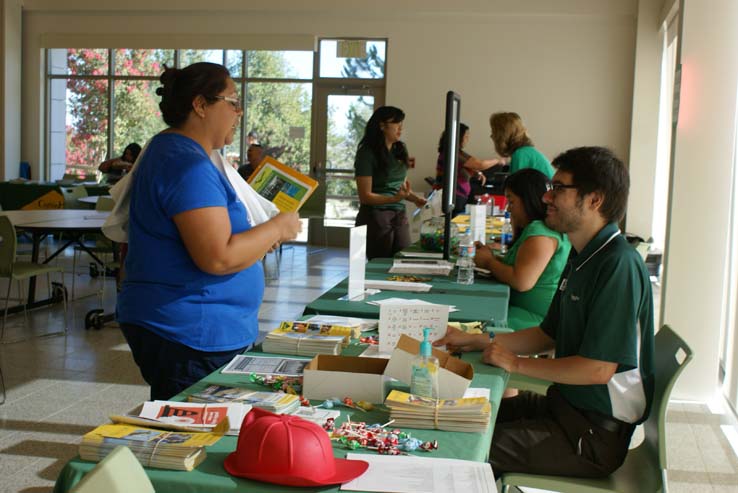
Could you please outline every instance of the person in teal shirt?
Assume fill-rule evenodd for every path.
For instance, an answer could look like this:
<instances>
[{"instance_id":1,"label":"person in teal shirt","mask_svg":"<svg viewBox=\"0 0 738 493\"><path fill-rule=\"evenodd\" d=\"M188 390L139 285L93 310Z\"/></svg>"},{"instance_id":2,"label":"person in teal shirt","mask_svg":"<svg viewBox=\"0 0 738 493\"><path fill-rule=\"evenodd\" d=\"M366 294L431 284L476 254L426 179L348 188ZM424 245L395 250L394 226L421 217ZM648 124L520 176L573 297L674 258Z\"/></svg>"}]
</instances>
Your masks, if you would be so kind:
<instances>
[{"instance_id":1,"label":"person in teal shirt","mask_svg":"<svg viewBox=\"0 0 738 493\"><path fill-rule=\"evenodd\" d=\"M549 179L553 178L554 170L548 159L534 147L533 143L521 118L516 112L500 112L492 114L490 118L491 136L497 153L504 158L510 157L510 174L514 173L522 169L533 168L543 173Z\"/></svg>"},{"instance_id":2,"label":"person in teal shirt","mask_svg":"<svg viewBox=\"0 0 738 493\"><path fill-rule=\"evenodd\" d=\"M475 259L476 265L489 270L497 280L510 286L511 290L508 314L508 326L515 330L523 329L540 324L545 316L556 291L559 278L566 264L571 246L565 234L550 229L544 222L546 215L546 206L542 200L547 188L548 180L544 174L531 168L521 170L509 176L505 182L504 189L513 228L513 243L504 257L496 257L488 246L478 243Z\"/></svg>"},{"instance_id":3,"label":"person in teal shirt","mask_svg":"<svg viewBox=\"0 0 738 493\"><path fill-rule=\"evenodd\" d=\"M418 208L426 204L426 200L412 192L407 175L410 160L406 145L400 140L405 114L401 109L390 106L384 106L377 109L367 123L364 136L359 144L355 160L355 176L360 206L355 222L356 226L367 225L367 237L366 254L369 259L380 257L390 257L410 244L409 224L405 212L405 200L413 202Z\"/></svg>"}]
</instances>

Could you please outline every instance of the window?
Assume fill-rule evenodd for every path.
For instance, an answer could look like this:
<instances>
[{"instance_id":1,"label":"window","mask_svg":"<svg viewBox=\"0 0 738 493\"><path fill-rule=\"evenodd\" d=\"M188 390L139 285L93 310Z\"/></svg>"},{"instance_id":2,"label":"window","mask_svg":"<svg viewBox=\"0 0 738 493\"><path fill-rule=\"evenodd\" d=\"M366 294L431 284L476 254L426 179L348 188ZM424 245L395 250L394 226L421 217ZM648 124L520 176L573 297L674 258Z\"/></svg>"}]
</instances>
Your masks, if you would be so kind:
<instances>
[{"instance_id":1,"label":"window","mask_svg":"<svg viewBox=\"0 0 738 493\"><path fill-rule=\"evenodd\" d=\"M120 155L129 143L136 142L142 145L165 127L159 108L160 97L155 94L164 65L182 67L202 61L224 64L229 70L246 104L244 118L236 130L234 142L225 149L227 160L236 167L246 161L246 134L255 131L266 153L305 172L309 172L313 70L313 52L283 51L124 49L49 49L47 53L49 109L48 120L49 178L55 180L71 174L83 178L95 177L99 163L107 158Z\"/></svg>"}]
</instances>

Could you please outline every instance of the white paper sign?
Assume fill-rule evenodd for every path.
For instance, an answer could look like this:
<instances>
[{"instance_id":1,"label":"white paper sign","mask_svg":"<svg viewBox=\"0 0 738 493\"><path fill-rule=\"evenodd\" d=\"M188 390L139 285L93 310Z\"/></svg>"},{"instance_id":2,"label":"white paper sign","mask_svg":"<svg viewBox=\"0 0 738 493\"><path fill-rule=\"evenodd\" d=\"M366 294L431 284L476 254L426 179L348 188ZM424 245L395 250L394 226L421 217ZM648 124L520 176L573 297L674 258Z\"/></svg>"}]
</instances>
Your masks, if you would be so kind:
<instances>
[{"instance_id":1,"label":"white paper sign","mask_svg":"<svg viewBox=\"0 0 738 493\"><path fill-rule=\"evenodd\" d=\"M483 204L478 205L470 205L470 230L473 241L479 241L484 244L486 244L485 238L486 236L486 224L487 206Z\"/></svg>"},{"instance_id":2,"label":"white paper sign","mask_svg":"<svg viewBox=\"0 0 738 493\"><path fill-rule=\"evenodd\" d=\"M351 228L350 237L349 277L348 290L348 299L352 300L363 296L365 288L366 245L367 233L367 226L363 225Z\"/></svg>"},{"instance_id":3,"label":"white paper sign","mask_svg":"<svg viewBox=\"0 0 738 493\"><path fill-rule=\"evenodd\" d=\"M399 340L401 333L419 340L423 341L423 328L432 328L429 338L431 342L444 336L447 328L449 308L447 305L425 304L381 304L380 308L379 331L379 352L384 354L391 353Z\"/></svg>"}]
</instances>

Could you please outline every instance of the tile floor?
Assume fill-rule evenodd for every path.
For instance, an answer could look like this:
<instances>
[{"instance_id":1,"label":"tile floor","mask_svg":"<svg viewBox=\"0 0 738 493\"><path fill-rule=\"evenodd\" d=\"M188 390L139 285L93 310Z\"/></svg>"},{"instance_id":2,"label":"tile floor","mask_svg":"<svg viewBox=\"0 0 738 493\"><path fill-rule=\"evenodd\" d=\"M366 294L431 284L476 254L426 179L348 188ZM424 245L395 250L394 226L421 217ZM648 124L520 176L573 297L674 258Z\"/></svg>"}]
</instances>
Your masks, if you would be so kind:
<instances>
[{"instance_id":1,"label":"tile floor","mask_svg":"<svg viewBox=\"0 0 738 493\"><path fill-rule=\"evenodd\" d=\"M65 463L77 454L77 446L80 436L95 426L106 421L109 414L128 410L148 397L148 389L142 380L120 332L111 324L98 331L84 331L84 316L90 310L101 306L98 291L102 284L102 279L91 279L82 267L78 267L76 283L78 299L70 305L69 331L66 336L41 337L0 346L0 360L7 390L7 401L0 408L0 492L46 493L52 491L54 480ZM673 402L670 407L667 427L670 465L668 473L670 493L738 491L738 444L732 449L725 433L738 436L735 417L728 412L714 412L704 403ZM260 316L260 331L273 329L273 322L301 315L304 305L331 287L347 274L347 250L290 245L284 249L278 278L268 280ZM63 327L63 310L58 306L29 313L31 331L21 328L22 314L9 317L5 340L13 340L34 333L55 332ZM108 279L102 306L109 312L114 306L113 281ZM71 290L71 251L60 260L67 271L64 279ZM267 277L274 278L277 270L273 255L267 258ZM0 280L0 293L4 295L7 284Z\"/></svg>"}]
</instances>

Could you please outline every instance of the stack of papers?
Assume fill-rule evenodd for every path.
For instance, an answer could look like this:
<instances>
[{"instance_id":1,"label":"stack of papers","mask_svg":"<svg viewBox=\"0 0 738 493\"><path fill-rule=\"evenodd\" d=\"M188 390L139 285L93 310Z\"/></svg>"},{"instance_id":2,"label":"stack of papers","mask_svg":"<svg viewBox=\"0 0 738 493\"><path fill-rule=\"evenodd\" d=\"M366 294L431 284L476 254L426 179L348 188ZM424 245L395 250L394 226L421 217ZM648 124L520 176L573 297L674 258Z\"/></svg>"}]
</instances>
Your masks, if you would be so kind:
<instances>
[{"instance_id":1,"label":"stack of papers","mask_svg":"<svg viewBox=\"0 0 738 493\"><path fill-rule=\"evenodd\" d=\"M399 259L394 259L393 264L389 271L390 273L399 274L421 274L443 276L448 276L454 267L454 264L444 260L420 259Z\"/></svg>"},{"instance_id":2,"label":"stack of papers","mask_svg":"<svg viewBox=\"0 0 738 493\"><path fill-rule=\"evenodd\" d=\"M205 459L206 455L204 447L209 446L217 442L223 435L208 433L158 430L139 426L134 426L123 424L107 424L98 427L84 436L79 447L79 454L81 459L97 462L107 456L116 446L121 445L128 446L143 466L167 469L190 471L196 467Z\"/></svg>"},{"instance_id":3,"label":"stack of papers","mask_svg":"<svg viewBox=\"0 0 738 493\"><path fill-rule=\"evenodd\" d=\"M281 393L259 391L243 388L218 385L211 385L200 392L193 394L188 397L189 401L194 402L219 403L224 402L237 402L247 404L278 414L291 414L300 407L300 401L297 395Z\"/></svg>"},{"instance_id":4,"label":"stack of papers","mask_svg":"<svg viewBox=\"0 0 738 493\"><path fill-rule=\"evenodd\" d=\"M314 356L320 354L340 355L345 338L341 336L320 335L320 334L296 332L283 332L278 329L267 334L262 343L262 347L265 352L280 354L286 354L306 356Z\"/></svg>"},{"instance_id":5,"label":"stack of papers","mask_svg":"<svg viewBox=\"0 0 738 493\"><path fill-rule=\"evenodd\" d=\"M235 356L221 372L225 374L242 374L249 375L253 373L260 375L292 377L302 377L304 368L311 361L302 359L261 356L251 356L247 354L242 354Z\"/></svg>"},{"instance_id":6,"label":"stack of papers","mask_svg":"<svg viewBox=\"0 0 738 493\"><path fill-rule=\"evenodd\" d=\"M431 284L416 282L393 281L385 280L365 280L365 288L370 288L384 290L392 290L408 292L428 292L432 288Z\"/></svg>"},{"instance_id":7,"label":"stack of papers","mask_svg":"<svg viewBox=\"0 0 738 493\"><path fill-rule=\"evenodd\" d=\"M391 411L390 418L395 420L393 425L399 428L407 427L425 429L437 429L446 431L465 432L484 432L489 426L491 411L491 403L483 397L437 400L393 390L385 400L385 404Z\"/></svg>"},{"instance_id":8,"label":"stack of papers","mask_svg":"<svg viewBox=\"0 0 738 493\"><path fill-rule=\"evenodd\" d=\"M251 405L239 402L221 403L213 404L155 400L146 402L126 415L119 415L111 416L112 422L144 426L148 426L179 431L206 431L218 433L224 432L229 435L238 435L242 421L251 409Z\"/></svg>"},{"instance_id":9,"label":"stack of papers","mask_svg":"<svg viewBox=\"0 0 738 493\"><path fill-rule=\"evenodd\" d=\"M361 332L376 330L378 326L378 320L374 319L368 319L353 317L349 317L330 315L316 315L306 320L306 322L342 326L353 326L358 325Z\"/></svg>"}]
</instances>

